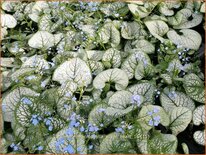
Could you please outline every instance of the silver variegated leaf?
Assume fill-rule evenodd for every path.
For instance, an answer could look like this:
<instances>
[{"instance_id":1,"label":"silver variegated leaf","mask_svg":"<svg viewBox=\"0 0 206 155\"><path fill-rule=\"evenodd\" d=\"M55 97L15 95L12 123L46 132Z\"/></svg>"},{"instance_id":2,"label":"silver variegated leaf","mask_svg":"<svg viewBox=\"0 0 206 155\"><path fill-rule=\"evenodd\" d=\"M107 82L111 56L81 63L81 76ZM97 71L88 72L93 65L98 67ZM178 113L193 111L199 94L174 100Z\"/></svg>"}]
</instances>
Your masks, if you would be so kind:
<instances>
[{"instance_id":1,"label":"silver variegated leaf","mask_svg":"<svg viewBox=\"0 0 206 155\"><path fill-rule=\"evenodd\" d=\"M176 107L185 107L191 110L192 112L195 108L195 105L192 99L190 99L190 97L185 94L181 92L173 91L163 91L160 96L160 101L162 106L165 110L169 112L172 109Z\"/></svg>"},{"instance_id":2,"label":"silver variegated leaf","mask_svg":"<svg viewBox=\"0 0 206 155\"><path fill-rule=\"evenodd\" d=\"M198 125L197 126L201 124L205 124L205 107L206 106L203 105L199 106L194 110L193 115L193 121L194 125Z\"/></svg>"},{"instance_id":3,"label":"silver variegated leaf","mask_svg":"<svg viewBox=\"0 0 206 155\"><path fill-rule=\"evenodd\" d=\"M202 80L196 75L192 73L190 74L189 74L185 76L184 77L183 86L187 94L194 100L201 103L205 103L205 95L204 84Z\"/></svg>"},{"instance_id":4,"label":"silver variegated leaf","mask_svg":"<svg viewBox=\"0 0 206 155\"><path fill-rule=\"evenodd\" d=\"M127 75L123 70L115 68L116 69L109 69L104 71L97 75L93 81L93 86L97 89L103 89L105 87L105 83L108 82L114 82L115 84L115 89L118 90L122 90L126 88L128 84L129 80L128 81L128 77Z\"/></svg>"},{"instance_id":5,"label":"silver variegated leaf","mask_svg":"<svg viewBox=\"0 0 206 155\"><path fill-rule=\"evenodd\" d=\"M171 122L169 126L172 131L172 132L174 135L178 135L181 132L185 130L191 121L192 119L192 111L189 109L185 107L175 107L169 110L172 110L170 111L169 112L170 116L170 120Z\"/></svg>"},{"instance_id":6,"label":"silver variegated leaf","mask_svg":"<svg viewBox=\"0 0 206 155\"><path fill-rule=\"evenodd\" d=\"M74 58L70 60L65 62L62 64L54 71L53 78L54 81L57 81L62 84L70 80L78 84L78 87L86 86L91 83L92 78L90 69L84 61L79 58Z\"/></svg>"},{"instance_id":7,"label":"silver variegated leaf","mask_svg":"<svg viewBox=\"0 0 206 155\"><path fill-rule=\"evenodd\" d=\"M100 152L101 154L118 153L135 153L131 144L129 141L119 134L117 133L111 133L107 135L103 140L100 145Z\"/></svg>"}]
</instances>

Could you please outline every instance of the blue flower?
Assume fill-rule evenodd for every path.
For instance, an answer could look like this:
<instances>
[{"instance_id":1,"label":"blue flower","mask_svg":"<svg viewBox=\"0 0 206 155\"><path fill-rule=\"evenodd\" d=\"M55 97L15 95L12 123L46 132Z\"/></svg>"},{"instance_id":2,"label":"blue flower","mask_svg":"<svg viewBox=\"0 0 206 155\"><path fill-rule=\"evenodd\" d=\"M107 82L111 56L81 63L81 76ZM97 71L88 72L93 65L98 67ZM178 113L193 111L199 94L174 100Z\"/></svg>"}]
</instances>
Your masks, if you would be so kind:
<instances>
[{"instance_id":1,"label":"blue flower","mask_svg":"<svg viewBox=\"0 0 206 155\"><path fill-rule=\"evenodd\" d=\"M93 134L91 136L92 139L96 139L97 137L97 135Z\"/></svg>"},{"instance_id":2,"label":"blue flower","mask_svg":"<svg viewBox=\"0 0 206 155\"><path fill-rule=\"evenodd\" d=\"M43 150L43 146L40 146L36 149L40 151Z\"/></svg>"},{"instance_id":3,"label":"blue flower","mask_svg":"<svg viewBox=\"0 0 206 155\"><path fill-rule=\"evenodd\" d=\"M98 112L102 113L100 112L105 112L106 109L102 108L100 108L99 107Z\"/></svg>"},{"instance_id":4,"label":"blue flower","mask_svg":"<svg viewBox=\"0 0 206 155\"><path fill-rule=\"evenodd\" d=\"M12 148L16 145L13 143L9 146Z\"/></svg>"},{"instance_id":5,"label":"blue flower","mask_svg":"<svg viewBox=\"0 0 206 155\"><path fill-rule=\"evenodd\" d=\"M48 130L51 131L53 130L53 126L49 126Z\"/></svg>"},{"instance_id":6,"label":"blue flower","mask_svg":"<svg viewBox=\"0 0 206 155\"><path fill-rule=\"evenodd\" d=\"M151 126L155 125L154 124L153 120L151 119L150 119L148 124Z\"/></svg>"},{"instance_id":7,"label":"blue flower","mask_svg":"<svg viewBox=\"0 0 206 155\"><path fill-rule=\"evenodd\" d=\"M69 124L70 127L74 127L76 123L76 120L72 120Z\"/></svg>"},{"instance_id":8,"label":"blue flower","mask_svg":"<svg viewBox=\"0 0 206 155\"><path fill-rule=\"evenodd\" d=\"M19 147L17 145L13 147L14 151L18 151L19 149Z\"/></svg>"},{"instance_id":9,"label":"blue flower","mask_svg":"<svg viewBox=\"0 0 206 155\"><path fill-rule=\"evenodd\" d=\"M16 144L12 143L10 146L14 151L18 151L19 150L19 146Z\"/></svg>"},{"instance_id":10,"label":"blue flower","mask_svg":"<svg viewBox=\"0 0 206 155\"><path fill-rule=\"evenodd\" d=\"M119 127L114 130L118 133L124 133L124 132L123 128Z\"/></svg>"},{"instance_id":11,"label":"blue flower","mask_svg":"<svg viewBox=\"0 0 206 155\"><path fill-rule=\"evenodd\" d=\"M89 132L97 132L99 129L97 126L89 126Z\"/></svg>"},{"instance_id":12,"label":"blue flower","mask_svg":"<svg viewBox=\"0 0 206 155\"><path fill-rule=\"evenodd\" d=\"M153 111L154 113L158 113L159 112L159 108L155 107L154 107Z\"/></svg>"},{"instance_id":13,"label":"blue flower","mask_svg":"<svg viewBox=\"0 0 206 155\"><path fill-rule=\"evenodd\" d=\"M81 124L78 122L73 125L76 127L77 127Z\"/></svg>"},{"instance_id":14,"label":"blue flower","mask_svg":"<svg viewBox=\"0 0 206 155\"><path fill-rule=\"evenodd\" d=\"M25 103L23 104L31 105L32 103L32 101L25 97L24 96L21 100L21 102Z\"/></svg>"},{"instance_id":15,"label":"blue flower","mask_svg":"<svg viewBox=\"0 0 206 155\"><path fill-rule=\"evenodd\" d=\"M84 132L85 128L83 126L81 127L80 128L80 132Z\"/></svg>"},{"instance_id":16,"label":"blue flower","mask_svg":"<svg viewBox=\"0 0 206 155\"><path fill-rule=\"evenodd\" d=\"M71 93L69 92L68 91L65 95L65 97L71 97Z\"/></svg>"},{"instance_id":17,"label":"blue flower","mask_svg":"<svg viewBox=\"0 0 206 155\"><path fill-rule=\"evenodd\" d=\"M151 111L150 110L147 114L150 116L152 116L153 112Z\"/></svg>"},{"instance_id":18,"label":"blue flower","mask_svg":"<svg viewBox=\"0 0 206 155\"><path fill-rule=\"evenodd\" d=\"M89 145L88 149L90 150L93 149L93 145Z\"/></svg>"},{"instance_id":19,"label":"blue flower","mask_svg":"<svg viewBox=\"0 0 206 155\"><path fill-rule=\"evenodd\" d=\"M74 133L73 129L69 127L66 132L67 135L72 136Z\"/></svg>"},{"instance_id":20,"label":"blue flower","mask_svg":"<svg viewBox=\"0 0 206 155\"><path fill-rule=\"evenodd\" d=\"M72 101L76 101L78 99L76 97L72 97Z\"/></svg>"},{"instance_id":21,"label":"blue flower","mask_svg":"<svg viewBox=\"0 0 206 155\"><path fill-rule=\"evenodd\" d=\"M51 125L51 120L50 119L46 119L45 124L47 125Z\"/></svg>"},{"instance_id":22,"label":"blue flower","mask_svg":"<svg viewBox=\"0 0 206 155\"><path fill-rule=\"evenodd\" d=\"M132 95L132 102L133 104L137 104L137 106L140 106L141 102L141 96L139 95Z\"/></svg>"},{"instance_id":23,"label":"blue flower","mask_svg":"<svg viewBox=\"0 0 206 155\"><path fill-rule=\"evenodd\" d=\"M39 122L37 119L32 119L32 124L36 126Z\"/></svg>"},{"instance_id":24,"label":"blue flower","mask_svg":"<svg viewBox=\"0 0 206 155\"><path fill-rule=\"evenodd\" d=\"M65 152L70 154L74 154L75 153L73 147L70 145L66 145L68 146L63 149L64 151Z\"/></svg>"}]
</instances>

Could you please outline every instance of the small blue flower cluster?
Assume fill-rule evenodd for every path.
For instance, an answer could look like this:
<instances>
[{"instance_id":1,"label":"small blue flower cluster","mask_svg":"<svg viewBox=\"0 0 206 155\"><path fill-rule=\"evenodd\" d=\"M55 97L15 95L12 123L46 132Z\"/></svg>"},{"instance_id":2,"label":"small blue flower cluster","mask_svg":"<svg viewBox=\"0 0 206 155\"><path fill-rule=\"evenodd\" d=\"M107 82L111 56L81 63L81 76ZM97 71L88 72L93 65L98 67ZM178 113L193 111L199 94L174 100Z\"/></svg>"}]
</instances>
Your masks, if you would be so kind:
<instances>
[{"instance_id":1,"label":"small blue flower cluster","mask_svg":"<svg viewBox=\"0 0 206 155\"><path fill-rule=\"evenodd\" d=\"M149 121L148 124L151 126L158 126L159 122L160 124L161 117L159 116L154 116L153 118L153 114L155 114L159 112L159 109L158 108L154 108L153 111L149 111L148 114L148 115L152 117Z\"/></svg>"},{"instance_id":2,"label":"small blue flower cluster","mask_svg":"<svg viewBox=\"0 0 206 155\"><path fill-rule=\"evenodd\" d=\"M115 128L115 132L117 133L121 133L124 134L126 130L128 130L132 129L133 126L128 124L124 121L121 122L121 127L119 127Z\"/></svg>"},{"instance_id":3,"label":"small blue flower cluster","mask_svg":"<svg viewBox=\"0 0 206 155\"><path fill-rule=\"evenodd\" d=\"M37 114L38 115L33 114L31 120L29 120L33 123L32 124L36 126L39 122L40 121L43 119Z\"/></svg>"},{"instance_id":4,"label":"small blue flower cluster","mask_svg":"<svg viewBox=\"0 0 206 155\"><path fill-rule=\"evenodd\" d=\"M137 94L136 95L132 95L131 99L131 103L138 106L139 107L141 103L141 96Z\"/></svg>"},{"instance_id":5,"label":"small blue flower cluster","mask_svg":"<svg viewBox=\"0 0 206 155\"><path fill-rule=\"evenodd\" d=\"M52 125L53 118L51 117L47 118L46 119L45 117L44 122L46 125L47 127L48 125L48 130L51 131L53 130L53 123Z\"/></svg>"},{"instance_id":6,"label":"small blue flower cluster","mask_svg":"<svg viewBox=\"0 0 206 155\"><path fill-rule=\"evenodd\" d=\"M12 143L10 146L14 151L18 151L19 149L19 145L17 144Z\"/></svg>"},{"instance_id":7,"label":"small blue flower cluster","mask_svg":"<svg viewBox=\"0 0 206 155\"><path fill-rule=\"evenodd\" d=\"M27 105L31 105L32 103L33 102L29 99L25 97L24 96L21 100L22 103Z\"/></svg>"}]
</instances>

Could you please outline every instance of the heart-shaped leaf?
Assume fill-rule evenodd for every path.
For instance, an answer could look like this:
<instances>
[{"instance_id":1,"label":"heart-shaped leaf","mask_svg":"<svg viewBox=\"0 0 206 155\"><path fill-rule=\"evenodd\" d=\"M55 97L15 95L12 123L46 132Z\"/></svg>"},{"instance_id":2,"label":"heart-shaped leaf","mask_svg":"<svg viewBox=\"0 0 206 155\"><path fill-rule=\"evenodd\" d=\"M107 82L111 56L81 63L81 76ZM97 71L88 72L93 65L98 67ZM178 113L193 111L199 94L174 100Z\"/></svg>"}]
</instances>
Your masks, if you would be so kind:
<instances>
[{"instance_id":1,"label":"heart-shaped leaf","mask_svg":"<svg viewBox=\"0 0 206 155\"><path fill-rule=\"evenodd\" d=\"M110 116L121 116L126 114L133 110L137 107L135 104L132 104L133 100L132 101L133 95L133 94L128 91L122 90L123 91L118 91L112 95L109 99L108 103L109 107L107 108L106 109L106 114ZM137 98L138 106L140 106L141 105L144 99L143 96L139 95L138 96L138 100Z\"/></svg>"},{"instance_id":2,"label":"heart-shaped leaf","mask_svg":"<svg viewBox=\"0 0 206 155\"><path fill-rule=\"evenodd\" d=\"M201 103L205 103L205 95L204 84L202 80L196 75L192 73L190 74L189 74L185 76L184 77L183 85L186 92L190 97L196 101Z\"/></svg>"},{"instance_id":3,"label":"heart-shaped leaf","mask_svg":"<svg viewBox=\"0 0 206 155\"><path fill-rule=\"evenodd\" d=\"M78 154L86 154L87 152L87 148L85 144L85 137L77 130L73 128L68 127L61 130L55 135L52 138L49 142L47 148L47 153L61 153Z\"/></svg>"},{"instance_id":4,"label":"heart-shaped leaf","mask_svg":"<svg viewBox=\"0 0 206 155\"><path fill-rule=\"evenodd\" d=\"M1 14L1 25L2 27L13 28L17 25L17 21L12 15L8 14Z\"/></svg>"},{"instance_id":5,"label":"heart-shaped leaf","mask_svg":"<svg viewBox=\"0 0 206 155\"><path fill-rule=\"evenodd\" d=\"M135 78L138 80L140 80L146 77L149 78L147 77L152 77L154 73L154 66L151 64L145 64L140 61L135 70Z\"/></svg>"},{"instance_id":6,"label":"heart-shaped leaf","mask_svg":"<svg viewBox=\"0 0 206 155\"><path fill-rule=\"evenodd\" d=\"M167 37L176 45L179 45L183 47L183 48L187 48L191 49L198 50L201 44L202 40L202 39L199 33L193 30L189 29L183 29L179 31L183 35L179 35L176 31L172 30L171 30L167 33ZM193 36L192 38L190 37Z\"/></svg>"},{"instance_id":7,"label":"heart-shaped leaf","mask_svg":"<svg viewBox=\"0 0 206 155\"><path fill-rule=\"evenodd\" d=\"M117 133L110 133L112 134L108 134L103 140L100 145L100 153L102 154L119 153L135 153L135 152L132 147L131 143L125 138L119 134Z\"/></svg>"},{"instance_id":8,"label":"heart-shaped leaf","mask_svg":"<svg viewBox=\"0 0 206 155\"><path fill-rule=\"evenodd\" d=\"M37 32L29 39L28 43L30 47L40 49L47 49L53 46L54 46L55 42L54 36L50 33L46 31L39 31Z\"/></svg>"},{"instance_id":9,"label":"heart-shaped leaf","mask_svg":"<svg viewBox=\"0 0 206 155\"><path fill-rule=\"evenodd\" d=\"M109 43L110 43L112 47L117 47L119 45L120 41L120 33L116 27L111 23L106 23L100 30L98 34L99 36L100 42L104 44Z\"/></svg>"},{"instance_id":10,"label":"heart-shaped leaf","mask_svg":"<svg viewBox=\"0 0 206 155\"><path fill-rule=\"evenodd\" d=\"M193 115L193 121L194 125L200 126L198 125L203 124L205 124L205 107L203 104L202 106L199 106L194 110Z\"/></svg>"},{"instance_id":11,"label":"heart-shaped leaf","mask_svg":"<svg viewBox=\"0 0 206 155\"><path fill-rule=\"evenodd\" d=\"M141 36L145 36L146 34L145 30L143 29L142 25L136 22L123 22L121 26L121 34L123 38L128 39L132 39L136 38L136 39L140 37Z\"/></svg>"},{"instance_id":12,"label":"heart-shaped leaf","mask_svg":"<svg viewBox=\"0 0 206 155\"><path fill-rule=\"evenodd\" d=\"M28 58L25 58L25 60L22 65L21 68L30 68L28 67L32 68L36 68L38 70L45 70L50 68L49 64L48 63L44 58L43 55L34 55Z\"/></svg>"},{"instance_id":13,"label":"heart-shaped leaf","mask_svg":"<svg viewBox=\"0 0 206 155\"><path fill-rule=\"evenodd\" d=\"M132 79L134 76L136 67L137 67L139 61L142 61L143 64L151 64L151 61L149 57L146 53L138 51L138 50L135 49L131 51L135 53L132 54L128 57L127 58L122 64L121 68L123 69L121 70L124 70L128 76L129 79Z\"/></svg>"},{"instance_id":14,"label":"heart-shaped leaf","mask_svg":"<svg viewBox=\"0 0 206 155\"><path fill-rule=\"evenodd\" d=\"M137 49L145 53L149 54L154 53L155 49L154 45L148 41L143 39L141 40L137 40L133 42L132 43L133 46Z\"/></svg>"},{"instance_id":15,"label":"heart-shaped leaf","mask_svg":"<svg viewBox=\"0 0 206 155\"><path fill-rule=\"evenodd\" d=\"M154 37L158 39L162 42L164 42L164 40L163 36L169 31L169 27L168 26L164 21L158 20L147 20L149 21L145 21L145 24L150 32Z\"/></svg>"},{"instance_id":16,"label":"heart-shaped leaf","mask_svg":"<svg viewBox=\"0 0 206 155\"><path fill-rule=\"evenodd\" d=\"M108 106L104 104L99 104L93 108L90 113L89 116L88 120L90 124L94 124L99 127L102 127L102 124L104 128L105 127L110 124L113 120L113 118L110 118L112 117L105 114L106 109Z\"/></svg>"},{"instance_id":17,"label":"heart-shaped leaf","mask_svg":"<svg viewBox=\"0 0 206 155\"><path fill-rule=\"evenodd\" d=\"M145 106L143 106L138 115L138 118L137 119L140 124L144 129L148 131L154 127L152 126L156 126L160 123L165 126L168 126L170 122L169 117L163 108L159 106L149 105Z\"/></svg>"},{"instance_id":18,"label":"heart-shaped leaf","mask_svg":"<svg viewBox=\"0 0 206 155\"><path fill-rule=\"evenodd\" d=\"M143 6L142 6L135 4L128 4L128 7L131 12L135 17L139 18L143 18L148 16L148 15L152 12L146 9L148 8L146 8Z\"/></svg>"},{"instance_id":19,"label":"heart-shaped leaf","mask_svg":"<svg viewBox=\"0 0 206 155\"><path fill-rule=\"evenodd\" d=\"M11 91L5 95L3 97L2 103L3 113L3 117L4 121L11 122L13 117L14 111L16 106L20 101L23 96L35 96L39 95L39 94L32 90L28 88L24 87L20 87L18 88L17 88Z\"/></svg>"},{"instance_id":20,"label":"heart-shaped leaf","mask_svg":"<svg viewBox=\"0 0 206 155\"><path fill-rule=\"evenodd\" d=\"M200 145L203 145L204 147L205 143L205 137L206 139L205 134L205 130L201 131L196 131L193 135L194 140Z\"/></svg>"},{"instance_id":21,"label":"heart-shaped leaf","mask_svg":"<svg viewBox=\"0 0 206 155\"><path fill-rule=\"evenodd\" d=\"M155 89L154 85L148 82L144 82L142 83L136 84L129 87L128 90L129 91L133 94L139 94L145 97L144 98L143 104L150 104L154 102L154 98L153 98L155 90Z\"/></svg>"},{"instance_id":22,"label":"heart-shaped leaf","mask_svg":"<svg viewBox=\"0 0 206 155\"><path fill-rule=\"evenodd\" d=\"M169 111L170 117L170 122L171 120L170 126L169 126L172 131L172 132L174 135L178 135L181 132L185 130L190 122L191 122L192 118L192 111L189 109L185 107L175 107L171 109L173 110L171 111Z\"/></svg>"},{"instance_id":23,"label":"heart-shaped leaf","mask_svg":"<svg viewBox=\"0 0 206 155\"><path fill-rule=\"evenodd\" d=\"M70 60L65 62L62 64L54 71L53 78L54 81L57 81L62 84L70 80L77 83L78 85L78 87L86 86L91 83L92 78L90 69L84 61L79 58L74 58Z\"/></svg>"},{"instance_id":24,"label":"heart-shaped leaf","mask_svg":"<svg viewBox=\"0 0 206 155\"><path fill-rule=\"evenodd\" d=\"M115 68L116 69L109 69L104 71L97 75L93 81L93 86L97 89L103 89L105 87L105 83L108 82L114 82L115 84L115 89L118 90L122 90L126 88L128 84L128 77L127 75L123 70Z\"/></svg>"},{"instance_id":25,"label":"heart-shaped leaf","mask_svg":"<svg viewBox=\"0 0 206 155\"><path fill-rule=\"evenodd\" d=\"M176 107L185 107L191 110L192 112L195 108L195 105L193 101L193 100L189 99L191 98L189 97L185 94L181 92L173 91L166 91L166 90L162 92L160 96L160 101L162 106L165 110L169 112L172 109Z\"/></svg>"},{"instance_id":26,"label":"heart-shaped leaf","mask_svg":"<svg viewBox=\"0 0 206 155\"><path fill-rule=\"evenodd\" d=\"M178 143L176 136L169 134L165 134L157 133L149 140L148 141L148 153L153 154L174 154L176 153L177 145L177 141Z\"/></svg>"},{"instance_id":27,"label":"heart-shaped leaf","mask_svg":"<svg viewBox=\"0 0 206 155\"><path fill-rule=\"evenodd\" d=\"M118 49L111 48L107 50L104 54L102 58L103 64L104 62L105 67L110 68L118 68L121 64L121 58L120 51L116 50Z\"/></svg>"}]
</instances>

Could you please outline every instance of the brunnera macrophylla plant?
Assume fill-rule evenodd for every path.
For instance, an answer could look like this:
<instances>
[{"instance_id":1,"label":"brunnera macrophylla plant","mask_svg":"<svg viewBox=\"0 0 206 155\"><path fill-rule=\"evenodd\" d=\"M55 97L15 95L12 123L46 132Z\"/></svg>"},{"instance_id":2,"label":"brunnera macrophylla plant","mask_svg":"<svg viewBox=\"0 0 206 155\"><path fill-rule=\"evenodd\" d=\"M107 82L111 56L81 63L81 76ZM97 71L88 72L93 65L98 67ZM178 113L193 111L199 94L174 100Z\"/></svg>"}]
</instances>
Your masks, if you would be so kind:
<instances>
[{"instance_id":1,"label":"brunnera macrophylla plant","mask_svg":"<svg viewBox=\"0 0 206 155\"><path fill-rule=\"evenodd\" d=\"M2 109L3 123L0 128L3 132L1 153L38 154L56 154L60 153L71 154L109 154L113 153L132 154L153 154L204 153L205 137L205 106L204 73L202 57L204 49L204 27L205 1L143 1L107 2L103 1L93 2L77 1L52 2L42 1L30 2L6 1L2 2L1 23L1 43L2 53L1 62L2 84ZM197 149L196 153L193 148Z\"/></svg>"}]
</instances>

